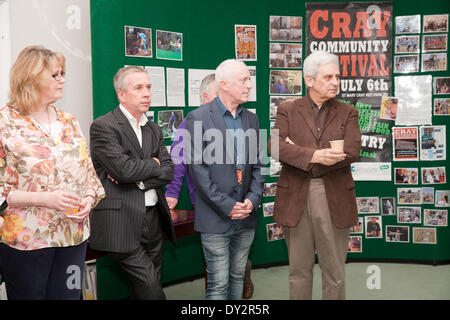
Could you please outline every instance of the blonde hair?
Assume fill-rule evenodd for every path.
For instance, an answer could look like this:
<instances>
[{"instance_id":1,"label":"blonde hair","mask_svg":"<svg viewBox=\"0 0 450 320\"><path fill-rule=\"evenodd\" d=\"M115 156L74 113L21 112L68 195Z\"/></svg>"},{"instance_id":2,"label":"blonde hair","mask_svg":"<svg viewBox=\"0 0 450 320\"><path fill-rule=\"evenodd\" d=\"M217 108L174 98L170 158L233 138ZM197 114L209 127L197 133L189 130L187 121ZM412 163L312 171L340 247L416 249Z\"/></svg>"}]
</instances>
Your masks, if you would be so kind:
<instances>
[{"instance_id":1,"label":"blonde hair","mask_svg":"<svg viewBox=\"0 0 450 320\"><path fill-rule=\"evenodd\" d=\"M142 67L138 66L126 66L121 68L117 71L117 72L114 77L113 83L116 93L119 89L122 90L126 90L128 85L128 81L127 76L132 73L147 73L146 69Z\"/></svg>"},{"instance_id":2,"label":"blonde hair","mask_svg":"<svg viewBox=\"0 0 450 320\"><path fill-rule=\"evenodd\" d=\"M30 46L23 49L18 56L10 71L10 88L8 105L23 113L27 114L36 106L41 102L41 94L42 86L48 76L51 75L51 68L56 63L61 67L63 72L65 72L65 58L62 54L54 52L41 46Z\"/></svg>"}]
</instances>

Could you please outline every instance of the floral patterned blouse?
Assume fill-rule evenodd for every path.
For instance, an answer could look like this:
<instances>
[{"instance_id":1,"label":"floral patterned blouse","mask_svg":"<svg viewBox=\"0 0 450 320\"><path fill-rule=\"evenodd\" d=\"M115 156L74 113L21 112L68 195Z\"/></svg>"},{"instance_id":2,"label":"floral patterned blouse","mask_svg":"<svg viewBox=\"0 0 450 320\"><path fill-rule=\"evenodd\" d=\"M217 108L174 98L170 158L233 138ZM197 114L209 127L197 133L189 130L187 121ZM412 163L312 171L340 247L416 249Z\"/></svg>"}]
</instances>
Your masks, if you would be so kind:
<instances>
[{"instance_id":1,"label":"floral patterned blouse","mask_svg":"<svg viewBox=\"0 0 450 320\"><path fill-rule=\"evenodd\" d=\"M12 107L6 106L0 110L0 197L6 198L11 190L18 190L34 192L42 192L70 189L83 197L89 188L95 191L96 197L93 207L105 196L105 192L92 164L88 151L87 144L76 119L68 113L51 106L55 109L60 130L55 139L51 137L29 116L22 114ZM2 214L4 224L0 234L0 241L16 249L23 250L30 250L51 247L62 247L78 245L87 240L90 234L89 217L79 221L67 217L64 212L36 206L26 207L7 207Z\"/></svg>"}]
</instances>

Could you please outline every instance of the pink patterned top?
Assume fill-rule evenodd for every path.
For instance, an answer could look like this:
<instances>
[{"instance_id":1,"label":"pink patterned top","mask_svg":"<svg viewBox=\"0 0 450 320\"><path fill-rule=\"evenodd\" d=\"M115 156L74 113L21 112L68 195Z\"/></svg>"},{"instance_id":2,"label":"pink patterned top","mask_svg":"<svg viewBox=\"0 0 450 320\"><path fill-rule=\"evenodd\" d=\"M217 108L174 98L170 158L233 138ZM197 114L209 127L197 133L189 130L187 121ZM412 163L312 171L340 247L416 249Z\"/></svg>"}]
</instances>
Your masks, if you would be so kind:
<instances>
[{"instance_id":1,"label":"pink patterned top","mask_svg":"<svg viewBox=\"0 0 450 320\"><path fill-rule=\"evenodd\" d=\"M105 196L105 192L92 164L88 151L87 144L76 119L68 113L51 106L55 109L60 130L55 140L51 137L30 117L19 112L14 108L7 106L0 110L0 196L6 198L11 190L18 190L34 192L41 192L71 189L83 197L88 189L95 191L96 197L93 207ZM16 249L23 250L31 250L49 247L62 247L78 245L88 239L90 232L89 218L79 221L68 218L64 212L42 207L30 206L28 207L9 207L1 214L4 219L4 224L0 234L0 241Z\"/></svg>"}]
</instances>

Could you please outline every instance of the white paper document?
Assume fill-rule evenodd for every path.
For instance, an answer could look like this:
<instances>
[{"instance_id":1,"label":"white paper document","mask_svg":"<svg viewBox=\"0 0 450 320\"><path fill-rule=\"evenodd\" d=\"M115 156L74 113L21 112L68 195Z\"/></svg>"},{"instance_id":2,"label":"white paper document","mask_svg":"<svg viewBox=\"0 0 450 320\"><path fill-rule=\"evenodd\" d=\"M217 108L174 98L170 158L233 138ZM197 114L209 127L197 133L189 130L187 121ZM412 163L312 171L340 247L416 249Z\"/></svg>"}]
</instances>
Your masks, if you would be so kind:
<instances>
[{"instance_id":1,"label":"white paper document","mask_svg":"<svg viewBox=\"0 0 450 320\"><path fill-rule=\"evenodd\" d=\"M152 67L148 66L144 68L147 70L152 86L152 92L151 107L166 107L165 86L165 78L164 67Z\"/></svg>"},{"instance_id":2,"label":"white paper document","mask_svg":"<svg viewBox=\"0 0 450 320\"><path fill-rule=\"evenodd\" d=\"M203 79L210 74L214 74L216 70L206 69L188 69L188 82L189 80L188 89L188 102L190 107L195 107L200 106L200 86Z\"/></svg>"},{"instance_id":3,"label":"white paper document","mask_svg":"<svg viewBox=\"0 0 450 320\"><path fill-rule=\"evenodd\" d=\"M432 75L424 75L422 76L399 76L395 77L395 95L398 99L398 111L395 122L395 126L402 125L422 125L431 124L432 108Z\"/></svg>"},{"instance_id":4,"label":"white paper document","mask_svg":"<svg viewBox=\"0 0 450 320\"><path fill-rule=\"evenodd\" d=\"M185 81L184 68L166 68L167 76L167 105L171 107L185 107Z\"/></svg>"}]
</instances>

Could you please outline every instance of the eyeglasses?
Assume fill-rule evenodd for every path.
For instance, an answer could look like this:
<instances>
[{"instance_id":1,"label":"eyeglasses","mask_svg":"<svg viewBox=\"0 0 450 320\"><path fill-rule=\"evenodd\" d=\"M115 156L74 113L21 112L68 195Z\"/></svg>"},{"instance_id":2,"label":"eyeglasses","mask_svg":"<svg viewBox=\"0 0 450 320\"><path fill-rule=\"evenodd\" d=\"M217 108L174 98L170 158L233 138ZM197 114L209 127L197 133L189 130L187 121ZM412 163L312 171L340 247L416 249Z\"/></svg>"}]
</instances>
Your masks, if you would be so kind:
<instances>
[{"instance_id":1,"label":"eyeglasses","mask_svg":"<svg viewBox=\"0 0 450 320\"><path fill-rule=\"evenodd\" d=\"M53 78L57 81L61 81L61 79L65 77L65 72L61 71L63 72L59 72L52 75Z\"/></svg>"}]
</instances>

